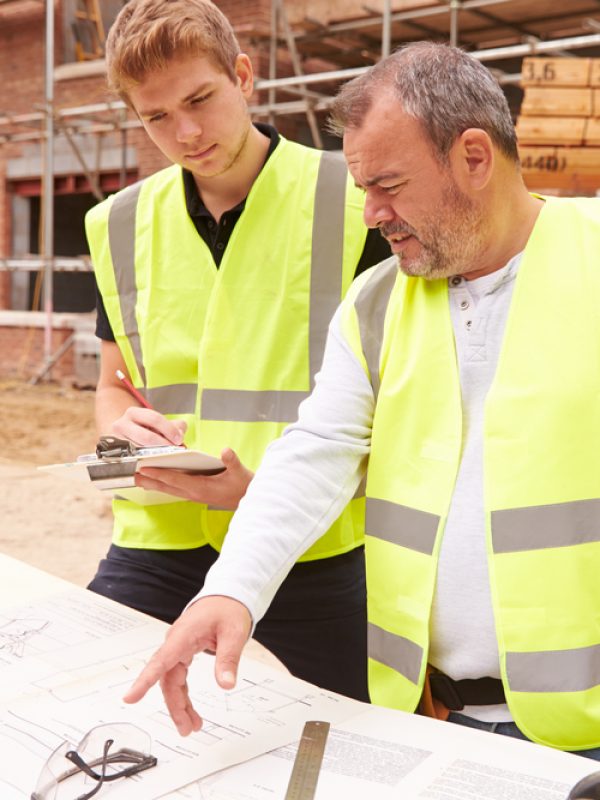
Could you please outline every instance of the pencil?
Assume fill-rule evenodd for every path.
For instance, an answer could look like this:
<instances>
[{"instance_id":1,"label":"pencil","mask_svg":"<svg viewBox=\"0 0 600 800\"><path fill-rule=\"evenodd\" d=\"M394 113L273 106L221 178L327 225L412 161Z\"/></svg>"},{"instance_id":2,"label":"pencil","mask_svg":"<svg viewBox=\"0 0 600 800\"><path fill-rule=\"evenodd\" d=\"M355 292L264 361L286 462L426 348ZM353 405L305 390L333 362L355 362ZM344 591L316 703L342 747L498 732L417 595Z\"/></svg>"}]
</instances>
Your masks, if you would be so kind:
<instances>
[{"instance_id":1,"label":"pencil","mask_svg":"<svg viewBox=\"0 0 600 800\"><path fill-rule=\"evenodd\" d=\"M129 392L138 402L141 406L149 409L154 410L150 404L136 388L132 384L121 370L117 369L115 373L117 377L123 384Z\"/></svg>"}]
</instances>

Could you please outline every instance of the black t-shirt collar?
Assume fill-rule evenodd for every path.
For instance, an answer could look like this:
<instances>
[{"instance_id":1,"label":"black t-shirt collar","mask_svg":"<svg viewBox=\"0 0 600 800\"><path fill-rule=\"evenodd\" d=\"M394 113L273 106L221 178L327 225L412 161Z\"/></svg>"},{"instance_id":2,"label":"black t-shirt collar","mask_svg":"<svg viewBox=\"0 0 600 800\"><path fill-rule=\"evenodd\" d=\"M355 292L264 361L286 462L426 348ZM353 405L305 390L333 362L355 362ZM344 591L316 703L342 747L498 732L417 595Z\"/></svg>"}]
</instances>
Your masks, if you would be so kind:
<instances>
[{"instance_id":1,"label":"black t-shirt collar","mask_svg":"<svg viewBox=\"0 0 600 800\"><path fill-rule=\"evenodd\" d=\"M212 218L211 212L207 209L201 197L192 172L183 167L182 171L187 212L192 217L207 217ZM262 133L270 139L269 146L263 165L267 162L279 143L280 137L274 126L262 123L253 123L256 128ZM229 211L243 211L245 204L245 198Z\"/></svg>"}]
</instances>

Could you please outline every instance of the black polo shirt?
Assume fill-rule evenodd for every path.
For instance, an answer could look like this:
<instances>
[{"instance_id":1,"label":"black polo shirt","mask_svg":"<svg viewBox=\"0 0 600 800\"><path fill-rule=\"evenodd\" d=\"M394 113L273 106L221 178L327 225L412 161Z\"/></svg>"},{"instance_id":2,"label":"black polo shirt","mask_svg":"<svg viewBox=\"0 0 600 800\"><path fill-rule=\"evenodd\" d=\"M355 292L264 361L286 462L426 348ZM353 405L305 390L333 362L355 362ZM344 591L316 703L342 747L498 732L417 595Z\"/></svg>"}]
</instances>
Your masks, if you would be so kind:
<instances>
[{"instance_id":1,"label":"black polo shirt","mask_svg":"<svg viewBox=\"0 0 600 800\"><path fill-rule=\"evenodd\" d=\"M223 214L218 222L214 218L202 200L192 173L183 168L183 179L187 211L199 234L210 250L217 268L219 267L232 232L245 207L246 198ZM389 246L377 230L369 230L362 253L355 272L355 276L377 263L389 257L391 253ZM96 336L103 340L114 341L114 336L107 316L102 297L96 285L96 307L97 313ZM264 164L279 144L280 136L273 126L254 122L256 128L270 139L270 141Z\"/></svg>"}]
</instances>

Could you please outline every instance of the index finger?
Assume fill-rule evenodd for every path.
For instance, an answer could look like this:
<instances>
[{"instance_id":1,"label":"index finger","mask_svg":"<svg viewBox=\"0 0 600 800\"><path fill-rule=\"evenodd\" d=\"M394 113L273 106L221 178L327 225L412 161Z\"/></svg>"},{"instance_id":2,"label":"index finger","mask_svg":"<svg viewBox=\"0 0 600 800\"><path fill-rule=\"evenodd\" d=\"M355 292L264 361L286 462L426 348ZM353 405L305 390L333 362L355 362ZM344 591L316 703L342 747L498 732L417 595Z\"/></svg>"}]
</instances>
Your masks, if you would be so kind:
<instances>
[{"instance_id":1,"label":"index finger","mask_svg":"<svg viewBox=\"0 0 600 800\"><path fill-rule=\"evenodd\" d=\"M124 697L124 702L135 703L142 699L151 687L161 680L167 673L179 664L183 665L187 669L196 653L211 645L213 638L210 633L211 625L204 620L203 601L199 601L186 610L175 622L170 628L162 645L152 656L149 661Z\"/></svg>"},{"instance_id":2,"label":"index finger","mask_svg":"<svg viewBox=\"0 0 600 800\"><path fill-rule=\"evenodd\" d=\"M158 683L164 675L180 661L165 659L163 651L166 649L166 645L164 645L155 652L147 664L123 697L125 703L133 704L140 701L154 685Z\"/></svg>"}]
</instances>

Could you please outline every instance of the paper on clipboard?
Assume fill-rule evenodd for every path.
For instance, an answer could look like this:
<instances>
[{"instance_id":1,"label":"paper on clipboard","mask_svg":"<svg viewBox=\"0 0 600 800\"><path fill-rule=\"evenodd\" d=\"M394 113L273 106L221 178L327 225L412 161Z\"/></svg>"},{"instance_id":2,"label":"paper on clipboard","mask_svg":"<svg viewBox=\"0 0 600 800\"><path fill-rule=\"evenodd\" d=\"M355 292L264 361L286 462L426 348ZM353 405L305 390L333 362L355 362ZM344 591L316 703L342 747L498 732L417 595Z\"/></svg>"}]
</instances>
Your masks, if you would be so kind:
<instances>
[{"instance_id":1,"label":"paper on clipboard","mask_svg":"<svg viewBox=\"0 0 600 800\"><path fill-rule=\"evenodd\" d=\"M40 466L39 470L61 477L93 484L100 490L142 505L151 505L178 502L182 499L162 492L148 491L135 486L135 472L141 467L166 468L182 470L189 473L209 475L216 474L225 468L220 459L200 451L176 446L138 448L135 454L112 459L100 458L95 454L84 455L72 462Z\"/></svg>"}]
</instances>

